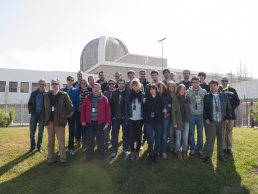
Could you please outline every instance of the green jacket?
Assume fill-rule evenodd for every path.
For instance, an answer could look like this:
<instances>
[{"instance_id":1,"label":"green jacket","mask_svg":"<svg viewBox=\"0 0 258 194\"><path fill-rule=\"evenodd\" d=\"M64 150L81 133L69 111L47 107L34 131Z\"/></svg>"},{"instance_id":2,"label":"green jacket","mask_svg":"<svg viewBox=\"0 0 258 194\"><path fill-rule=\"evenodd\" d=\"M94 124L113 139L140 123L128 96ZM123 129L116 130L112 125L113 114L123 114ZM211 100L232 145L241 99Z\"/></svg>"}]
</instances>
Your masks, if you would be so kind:
<instances>
[{"instance_id":1,"label":"green jacket","mask_svg":"<svg viewBox=\"0 0 258 194\"><path fill-rule=\"evenodd\" d=\"M172 103L172 124L174 128L174 125L177 125L177 128L174 129L178 130L182 130L182 120L181 115L180 104L177 98L175 97L174 96ZM190 104L190 100L188 96L185 97L188 98L189 102L189 107L188 105L189 111L189 115L190 121L189 128L191 125L191 121Z\"/></svg>"}]
</instances>

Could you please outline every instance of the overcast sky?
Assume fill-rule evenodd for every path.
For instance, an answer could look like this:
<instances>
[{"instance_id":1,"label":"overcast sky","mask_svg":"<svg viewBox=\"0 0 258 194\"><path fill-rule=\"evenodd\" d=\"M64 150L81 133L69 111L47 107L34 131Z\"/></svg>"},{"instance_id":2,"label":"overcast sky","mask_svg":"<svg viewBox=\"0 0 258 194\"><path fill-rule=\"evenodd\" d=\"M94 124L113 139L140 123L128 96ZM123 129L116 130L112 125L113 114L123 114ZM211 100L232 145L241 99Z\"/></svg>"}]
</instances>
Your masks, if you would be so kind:
<instances>
[{"instance_id":1,"label":"overcast sky","mask_svg":"<svg viewBox=\"0 0 258 194\"><path fill-rule=\"evenodd\" d=\"M130 53L161 57L161 44L156 41L160 39L167 38L163 43L164 57L168 59L169 68L188 69L200 71L214 72L214 68L223 74L231 72L235 74L240 61L258 79L258 1L249 1L205 0L201 1L189 0L177 1L125 0L74 0L0 0L0 67L11 68L46 70L56 70L77 71L80 67L80 54L85 45L91 40L97 38L102 34L120 39L127 45Z\"/></svg>"}]
</instances>

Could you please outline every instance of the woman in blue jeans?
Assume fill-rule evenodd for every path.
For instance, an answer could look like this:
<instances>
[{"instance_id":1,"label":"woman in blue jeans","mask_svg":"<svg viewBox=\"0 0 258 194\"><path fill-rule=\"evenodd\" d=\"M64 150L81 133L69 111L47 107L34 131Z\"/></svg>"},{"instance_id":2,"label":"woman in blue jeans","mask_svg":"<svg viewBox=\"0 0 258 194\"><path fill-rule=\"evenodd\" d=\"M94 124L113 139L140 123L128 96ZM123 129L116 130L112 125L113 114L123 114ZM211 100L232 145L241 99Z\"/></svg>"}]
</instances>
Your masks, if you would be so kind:
<instances>
[{"instance_id":1,"label":"woman in blue jeans","mask_svg":"<svg viewBox=\"0 0 258 194\"><path fill-rule=\"evenodd\" d=\"M179 160L182 161L187 159L187 152L188 138L190 122L191 117L190 112L190 100L186 95L186 89L185 85L181 84L179 84L176 90L176 96L173 100L172 107L172 118L173 126L175 129L175 142L177 154ZM180 148L181 138L182 140L182 154Z\"/></svg>"},{"instance_id":2,"label":"woman in blue jeans","mask_svg":"<svg viewBox=\"0 0 258 194\"><path fill-rule=\"evenodd\" d=\"M164 107L164 103L163 98L159 95L158 90L158 88L156 84L150 84L146 92L148 93L144 106L144 118L147 136L148 147L149 157L147 163L149 165L151 165L153 160L157 165L159 163L158 159L158 155L160 147L161 134L164 120L164 116L167 112L167 111ZM155 139L155 144L154 153L153 151L154 137ZM154 135L155 132L155 137Z\"/></svg>"},{"instance_id":3,"label":"woman in blue jeans","mask_svg":"<svg viewBox=\"0 0 258 194\"><path fill-rule=\"evenodd\" d=\"M175 130L173 126L172 121L169 127L169 133L170 147L170 151L171 153L175 153L176 155L175 142ZM176 90L176 83L173 81L169 81L167 85L168 91L170 96L173 102L173 100L175 96ZM172 116L170 116L171 118L172 120Z\"/></svg>"},{"instance_id":4,"label":"woman in blue jeans","mask_svg":"<svg viewBox=\"0 0 258 194\"><path fill-rule=\"evenodd\" d=\"M171 122L171 115L172 99L169 94L167 88L167 87L162 81L160 84L159 82L158 88L160 96L163 98L164 104L164 108L165 108L167 112L165 115L164 113L163 126L161 134L161 143L162 155L164 159L167 159L167 155L166 153L167 147L168 133Z\"/></svg>"}]
</instances>

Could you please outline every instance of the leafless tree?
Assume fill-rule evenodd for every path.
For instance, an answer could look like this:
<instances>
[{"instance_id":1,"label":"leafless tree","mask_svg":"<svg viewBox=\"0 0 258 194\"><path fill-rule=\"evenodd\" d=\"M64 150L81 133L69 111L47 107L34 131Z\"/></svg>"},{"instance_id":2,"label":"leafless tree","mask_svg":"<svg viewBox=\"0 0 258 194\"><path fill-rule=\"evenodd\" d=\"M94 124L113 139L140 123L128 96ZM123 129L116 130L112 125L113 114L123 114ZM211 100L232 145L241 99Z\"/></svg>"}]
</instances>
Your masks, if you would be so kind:
<instances>
[{"instance_id":1,"label":"leafless tree","mask_svg":"<svg viewBox=\"0 0 258 194\"><path fill-rule=\"evenodd\" d=\"M238 67L237 68L236 72L237 78L236 76L237 80L235 80L239 82L243 81L247 81L252 80L252 72L249 72L247 67L242 65L241 60L240 59L240 63Z\"/></svg>"}]
</instances>

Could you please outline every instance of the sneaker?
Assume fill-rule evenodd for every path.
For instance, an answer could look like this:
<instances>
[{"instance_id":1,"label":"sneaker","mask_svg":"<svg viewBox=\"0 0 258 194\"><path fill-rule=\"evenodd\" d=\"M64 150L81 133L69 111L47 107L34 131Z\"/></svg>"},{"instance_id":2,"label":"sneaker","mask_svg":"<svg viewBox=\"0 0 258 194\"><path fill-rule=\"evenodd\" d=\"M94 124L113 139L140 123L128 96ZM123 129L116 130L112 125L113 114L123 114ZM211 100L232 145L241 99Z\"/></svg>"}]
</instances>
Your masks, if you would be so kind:
<instances>
[{"instance_id":1,"label":"sneaker","mask_svg":"<svg viewBox=\"0 0 258 194\"><path fill-rule=\"evenodd\" d=\"M190 152L190 156L193 157L194 157L195 153L194 154L194 150L191 150Z\"/></svg>"},{"instance_id":2,"label":"sneaker","mask_svg":"<svg viewBox=\"0 0 258 194\"><path fill-rule=\"evenodd\" d=\"M141 152L143 150L143 146L141 146L140 148Z\"/></svg>"},{"instance_id":3,"label":"sneaker","mask_svg":"<svg viewBox=\"0 0 258 194\"><path fill-rule=\"evenodd\" d=\"M204 157L204 155L202 151L198 151L198 155L202 158Z\"/></svg>"},{"instance_id":4,"label":"sneaker","mask_svg":"<svg viewBox=\"0 0 258 194\"><path fill-rule=\"evenodd\" d=\"M75 155L75 152L71 149L72 150L68 150L69 154L73 156Z\"/></svg>"},{"instance_id":5,"label":"sneaker","mask_svg":"<svg viewBox=\"0 0 258 194\"><path fill-rule=\"evenodd\" d=\"M60 157L60 152L58 152L57 156Z\"/></svg>"},{"instance_id":6,"label":"sneaker","mask_svg":"<svg viewBox=\"0 0 258 194\"><path fill-rule=\"evenodd\" d=\"M113 152L111 155L112 158L115 158L117 154L117 152Z\"/></svg>"},{"instance_id":7,"label":"sneaker","mask_svg":"<svg viewBox=\"0 0 258 194\"><path fill-rule=\"evenodd\" d=\"M124 153L127 158L129 156L129 152L125 150Z\"/></svg>"}]
</instances>

